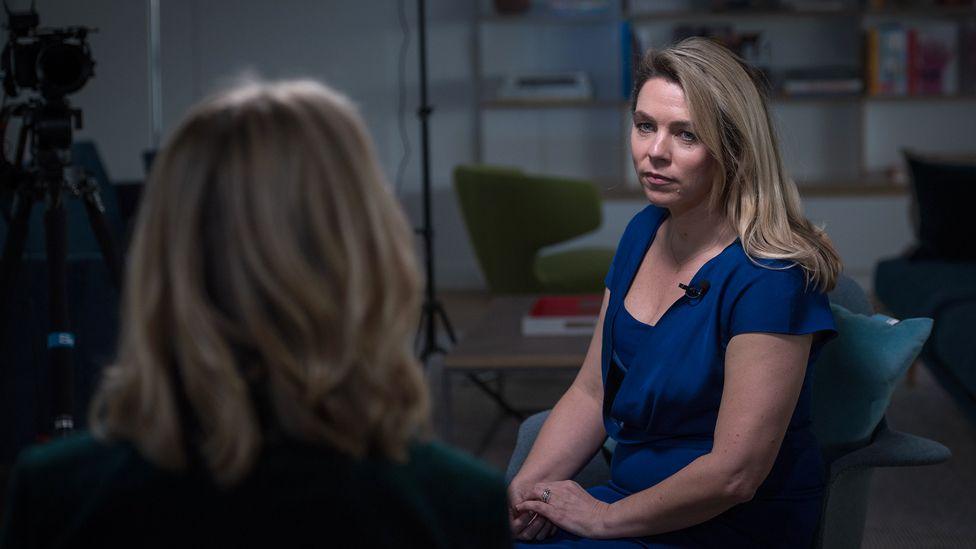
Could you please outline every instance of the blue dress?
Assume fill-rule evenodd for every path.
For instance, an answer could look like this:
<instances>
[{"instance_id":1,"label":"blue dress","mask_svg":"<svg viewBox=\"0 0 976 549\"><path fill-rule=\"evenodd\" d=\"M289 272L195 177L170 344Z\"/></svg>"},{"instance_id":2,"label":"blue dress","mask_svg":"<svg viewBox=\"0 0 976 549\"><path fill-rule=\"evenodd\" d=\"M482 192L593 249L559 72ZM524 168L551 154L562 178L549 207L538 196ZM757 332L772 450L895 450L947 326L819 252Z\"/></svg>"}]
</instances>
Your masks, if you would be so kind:
<instances>
[{"instance_id":1,"label":"blue dress","mask_svg":"<svg viewBox=\"0 0 976 549\"><path fill-rule=\"evenodd\" d=\"M723 389L725 350L733 335L752 332L799 334L822 333L812 347L801 394L773 468L751 501L734 507L709 521L681 530L647 537L611 540L582 539L562 531L545 541L523 545L534 547L809 547L819 522L824 482L824 468L818 444L811 430L811 369L823 343L836 334L827 296L807 287L803 268L778 260L758 260L763 266L756 265L746 255L738 239L703 265L691 280L691 287L707 281L710 287L700 298L682 297L670 307L653 327L632 317L622 303L667 211L652 205L635 215L624 232L605 282L611 293L603 329L602 369L605 394L604 423L608 435L617 442L611 466L611 482L588 490L595 498L610 503L659 483L710 451Z\"/></svg>"}]
</instances>

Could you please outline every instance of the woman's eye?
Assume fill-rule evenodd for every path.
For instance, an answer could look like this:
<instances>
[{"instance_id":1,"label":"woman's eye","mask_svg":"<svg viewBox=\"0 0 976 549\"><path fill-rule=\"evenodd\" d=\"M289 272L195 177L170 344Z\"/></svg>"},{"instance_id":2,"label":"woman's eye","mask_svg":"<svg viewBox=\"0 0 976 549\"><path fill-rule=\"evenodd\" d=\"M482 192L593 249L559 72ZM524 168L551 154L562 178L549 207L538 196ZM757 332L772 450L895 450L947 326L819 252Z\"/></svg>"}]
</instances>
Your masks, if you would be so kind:
<instances>
[{"instance_id":1,"label":"woman's eye","mask_svg":"<svg viewBox=\"0 0 976 549\"><path fill-rule=\"evenodd\" d=\"M654 127L653 124L646 122L639 122L635 123L636 129L641 133L648 133L654 131Z\"/></svg>"},{"instance_id":2,"label":"woman's eye","mask_svg":"<svg viewBox=\"0 0 976 549\"><path fill-rule=\"evenodd\" d=\"M683 141L689 143L693 143L697 141L697 136L689 131L681 131L679 134L679 138Z\"/></svg>"}]
</instances>

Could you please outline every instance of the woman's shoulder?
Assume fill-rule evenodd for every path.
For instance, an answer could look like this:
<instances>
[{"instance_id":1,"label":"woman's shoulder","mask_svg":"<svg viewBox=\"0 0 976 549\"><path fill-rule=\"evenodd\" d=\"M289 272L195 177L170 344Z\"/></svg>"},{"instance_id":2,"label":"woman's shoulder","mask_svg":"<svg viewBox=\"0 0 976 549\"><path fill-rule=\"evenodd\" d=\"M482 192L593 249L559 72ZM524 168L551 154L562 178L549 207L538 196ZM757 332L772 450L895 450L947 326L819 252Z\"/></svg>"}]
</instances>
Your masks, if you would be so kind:
<instances>
[{"instance_id":1,"label":"woman's shoulder","mask_svg":"<svg viewBox=\"0 0 976 549\"><path fill-rule=\"evenodd\" d=\"M807 273L801 265L788 260L755 257L749 256L738 241L730 254L732 266L729 270L729 285L731 289L743 290L756 286L802 293L809 291L817 291L808 282Z\"/></svg>"},{"instance_id":2,"label":"woman's shoulder","mask_svg":"<svg viewBox=\"0 0 976 549\"><path fill-rule=\"evenodd\" d=\"M130 443L111 441L102 441L87 433L78 433L42 444L29 447L21 452L9 476L5 514L8 523L6 535L14 539L19 535L47 536L58 533L57 528L68 520L82 521L87 517L98 514L111 494L122 492L143 480L157 477L159 471L143 459ZM129 500L126 505L133 506L134 502ZM17 533L13 533L15 523Z\"/></svg>"},{"instance_id":3,"label":"woman's shoulder","mask_svg":"<svg viewBox=\"0 0 976 549\"><path fill-rule=\"evenodd\" d=\"M66 437L26 448L19 456L10 474L9 481L11 490L25 490L35 494L50 494L44 505L72 507L80 507L97 504L99 497L161 478L163 472L143 458L130 442L98 439L85 431Z\"/></svg>"},{"instance_id":4,"label":"woman's shoulder","mask_svg":"<svg viewBox=\"0 0 976 549\"><path fill-rule=\"evenodd\" d=\"M411 486L417 504L425 507L427 516L438 517L447 539L456 540L467 540L464 545L482 547L499 547L511 545L508 524L507 491L501 475L476 459L459 451L437 442L415 443L411 448L407 486Z\"/></svg>"},{"instance_id":5,"label":"woman's shoulder","mask_svg":"<svg viewBox=\"0 0 976 549\"><path fill-rule=\"evenodd\" d=\"M451 484L455 487L469 487L473 489L484 490L488 493L501 491L504 495L505 487L501 475L473 457L460 451L438 442L423 442L414 444L411 449L410 462L410 468L417 474L423 477L429 477L432 481Z\"/></svg>"},{"instance_id":6,"label":"woman's shoulder","mask_svg":"<svg viewBox=\"0 0 976 549\"><path fill-rule=\"evenodd\" d=\"M83 470L85 475L76 475L80 478L94 478L99 471L106 471L124 466L148 466L131 444L117 441L104 441L96 438L87 432L81 432L26 448L21 453L17 461L15 472L32 475L37 480L55 482L62 482Z\"/></svg>"}]
</instances>

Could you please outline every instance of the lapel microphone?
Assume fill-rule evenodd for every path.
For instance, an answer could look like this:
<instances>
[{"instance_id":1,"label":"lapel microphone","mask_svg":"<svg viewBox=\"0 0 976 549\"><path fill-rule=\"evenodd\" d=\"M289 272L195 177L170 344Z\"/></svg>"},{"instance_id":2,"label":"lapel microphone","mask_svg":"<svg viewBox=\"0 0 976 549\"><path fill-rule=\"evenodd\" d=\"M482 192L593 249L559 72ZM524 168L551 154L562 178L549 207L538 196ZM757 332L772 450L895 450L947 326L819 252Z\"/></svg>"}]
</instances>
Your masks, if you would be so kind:
<instances>
[{"instance_id":1,"label":"lapel microphone","mask_svg":"<svg viewBox=\"0 0 976 549\"><path fill-rule=\"evenodd\" d=\"M680 283L677 285L685 291L686 296L692 299L697 299L703 297L707 292L710 287L710 282L706 280L702 280L695 286L691 286Z\"/></svg>"}]
</instances>

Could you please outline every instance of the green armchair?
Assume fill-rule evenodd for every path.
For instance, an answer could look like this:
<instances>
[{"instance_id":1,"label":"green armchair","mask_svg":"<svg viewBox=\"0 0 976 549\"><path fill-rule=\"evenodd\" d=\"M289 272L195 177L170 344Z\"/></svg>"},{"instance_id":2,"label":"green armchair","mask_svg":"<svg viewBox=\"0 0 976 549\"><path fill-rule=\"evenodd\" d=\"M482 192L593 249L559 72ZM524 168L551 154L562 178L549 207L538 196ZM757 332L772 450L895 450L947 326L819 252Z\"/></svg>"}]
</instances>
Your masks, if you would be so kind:
<instances>
[{"instance_id":1,"label":"green armchair","mask_svg":"<svg viewBox=\"0 0 976 549\"><path fill-rule=\"evenodd\" d=\"M613 248L595 247L582 247L551 253L540 253L541 248L564 242L597 229L602 221L600 197L597 188L589 182L564 178L529 175L515 169L477 165L457 166L454 171L454 184L462 213L479 263L490 291L494 293L594 293L602 291L604 278L614 253Z\"/></svg>"}]
</instances>

